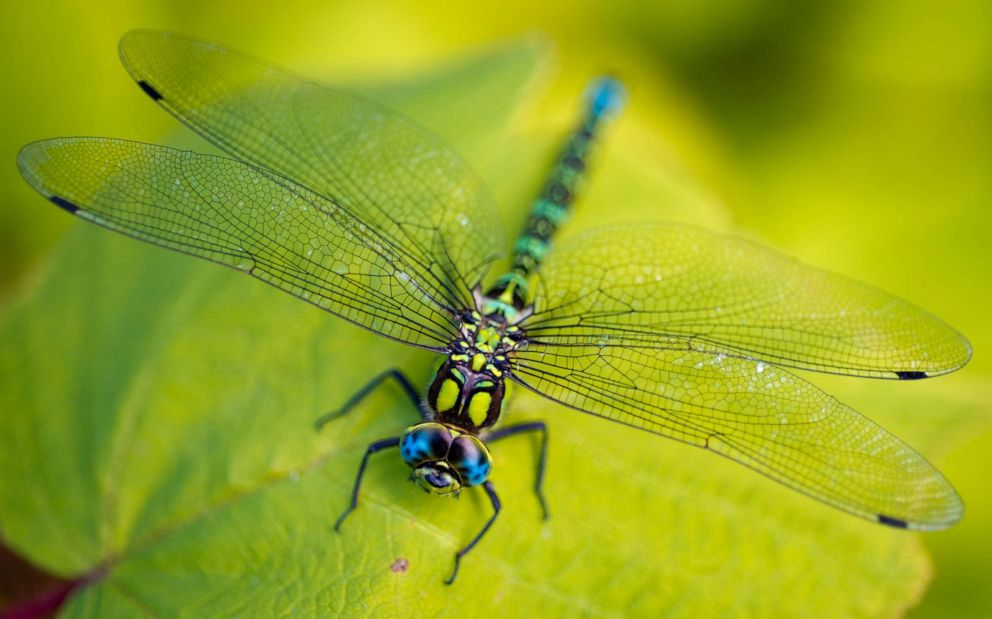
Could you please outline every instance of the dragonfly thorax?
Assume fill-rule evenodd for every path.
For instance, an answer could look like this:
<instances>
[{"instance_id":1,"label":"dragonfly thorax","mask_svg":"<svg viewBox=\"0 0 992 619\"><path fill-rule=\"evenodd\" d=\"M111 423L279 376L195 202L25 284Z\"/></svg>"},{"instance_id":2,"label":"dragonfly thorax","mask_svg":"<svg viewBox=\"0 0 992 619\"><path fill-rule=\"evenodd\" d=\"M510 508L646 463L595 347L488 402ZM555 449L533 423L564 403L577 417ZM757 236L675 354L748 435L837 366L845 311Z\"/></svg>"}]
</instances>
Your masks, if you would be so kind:
<instances>
[{"instance_id":1,"label":"dragonfly thorax","mask_svg":"<svg viewBox=\"0 0 992 619\"><path fill-rule=\"evenodd\" d=\"M523 340L523 332L517 327L506 323L501 316L485 316L473 311L464 316L460 327L461 337L450 346L448 355L438 369L428 390L427 403L437 420L474 434L495 424L500 417L506 393L505 379L509 376L510 367L507 355Z\"/></svg>"}]
</instances>

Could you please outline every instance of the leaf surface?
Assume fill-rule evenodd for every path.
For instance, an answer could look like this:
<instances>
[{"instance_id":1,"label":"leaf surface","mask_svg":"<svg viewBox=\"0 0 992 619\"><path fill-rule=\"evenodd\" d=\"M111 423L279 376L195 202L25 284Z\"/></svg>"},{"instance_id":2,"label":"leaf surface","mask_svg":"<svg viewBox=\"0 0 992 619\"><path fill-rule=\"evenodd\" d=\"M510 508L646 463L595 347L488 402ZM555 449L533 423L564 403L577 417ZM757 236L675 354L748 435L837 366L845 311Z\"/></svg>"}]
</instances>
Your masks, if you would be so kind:
<instances>
[{"instance_id":1,"label":"leaf surface","mask_svg":"<svg viewBox=\"0 0 992 619\"><path fill-rule=\"evenodd\" d=\"M625 616L796 615L897 615L919 597L930 570L916 535L868 524L827 508L710 454L558 407L525 393L515 394L508 420L546 419L552 431L547 489L552 518L543 522L531 491L537 443L524 437L496 445L494 479L505 509L491 532L465 560L457 583L445 588L454 552L482 526L489 508L481 492L466 492L460 501L431 498L406 481L408 470L396 455L375 455L364 482L360 506L337 534L331 526L344 507L365 444L401 431L416 418L397 388L378 390L350 415L314 434L311 423L388 366L402 367L423 386L437 358L369 334L239 274L79 225L55 252L35 288L0 319L0 419L7 440L0 454L0 530L7 544L49 572L87 580L62 611L68 617L423 615L494 614ZM475 163L506 211L508 228L518 222L541 171L521 168L522 161L540 168L554 151L553 139L516 134L495 141L532 73L539 52L530 46L505 49L444 75L398 89L385 98L402 110L406 104ZM624 194L648 195L666 158L646 148L639 159L659 162L651 178L634 177ZM577 208L644 217L645 212L584 201ZM617 127L617 151L641 126ZM687 185L677 192L693 205L702 195ZM614 174L604 152L600 155L606 183ZM609 198L610 189L601 185L588 195ZM909 431L915 425L912 408L903 421Z\"/></svg>"}]
</instances>

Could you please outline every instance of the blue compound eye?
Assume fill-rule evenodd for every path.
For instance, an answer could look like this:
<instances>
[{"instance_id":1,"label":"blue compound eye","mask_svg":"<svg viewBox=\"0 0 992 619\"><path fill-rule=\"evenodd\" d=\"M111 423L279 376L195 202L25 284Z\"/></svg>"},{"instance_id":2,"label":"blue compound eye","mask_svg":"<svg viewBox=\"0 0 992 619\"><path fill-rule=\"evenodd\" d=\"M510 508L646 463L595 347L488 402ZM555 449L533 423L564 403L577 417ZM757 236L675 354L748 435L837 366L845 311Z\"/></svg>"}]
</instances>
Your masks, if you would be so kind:
<instances>
[{"instance_id":1,"label":"blue compound eye","mask_svg":"<svg viewBox=\"0 0 992 619\"><path fill-rule=\"evenodd\" d=\"M411 467L415 467L422 462L443 459L446 455L452 442L451 432L442 424L431 422L425 422L408 428L401 440L401 457Z\"/></svg>"},{"instance_id":2,"label":"blue compound eye","mask_svg":"<svg viewBox=\"0 0 992 619\"><path fill-rule=\"evenodd\" d=\"M479 485L486 481L492 466L492 460L489 452L485 445L476 437L469 435L460 435L451 442L447 457L448 463L458 472L467 487Z\"/></svg>"}]
</instances>

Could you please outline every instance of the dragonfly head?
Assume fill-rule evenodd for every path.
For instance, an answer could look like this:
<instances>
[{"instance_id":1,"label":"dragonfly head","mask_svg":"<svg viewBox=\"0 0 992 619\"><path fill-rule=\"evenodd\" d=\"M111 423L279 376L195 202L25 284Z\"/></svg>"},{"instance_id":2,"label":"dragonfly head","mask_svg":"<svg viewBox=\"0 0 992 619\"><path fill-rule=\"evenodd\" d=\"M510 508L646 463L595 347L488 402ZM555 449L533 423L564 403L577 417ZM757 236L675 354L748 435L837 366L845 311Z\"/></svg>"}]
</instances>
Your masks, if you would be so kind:
<instances>
[{"instance_id":1,"label":"dragonfly head","mask_svg":"<svg viewBox=\"0 0 992 619\"><path fill-rule=\"evenodd\" d=\"M422 462L413 469L413 478L419 486L429 493L444 496L453 496L460 492L462 485L458 476L447 462L443 461Z\"/></svg>"},{"instance_id":2,"label":"dragonfly head","mask_svg":"<svg viewBox=\"0 0 992 619\"><path fill-rule=\"evenodd\" d=\"M485 483L492 466L492 461L488 449L476 436L463 433L451 426L435 422L425 422L409 427L401 438L400 449L404 461L413 469L413 478L419 486L429 493L445 496L456 496L464 486L473 486Z\"/></svg>"}]
</instances>

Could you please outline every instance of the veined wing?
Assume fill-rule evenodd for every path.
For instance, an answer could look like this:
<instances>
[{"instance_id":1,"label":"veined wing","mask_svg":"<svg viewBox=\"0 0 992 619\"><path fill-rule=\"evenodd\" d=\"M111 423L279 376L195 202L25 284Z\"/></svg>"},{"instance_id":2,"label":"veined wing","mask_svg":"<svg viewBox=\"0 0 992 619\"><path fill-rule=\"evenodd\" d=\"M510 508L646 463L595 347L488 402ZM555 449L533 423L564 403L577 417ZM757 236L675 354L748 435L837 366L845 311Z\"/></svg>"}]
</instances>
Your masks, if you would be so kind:
<instances>
[{"instance_id":1,"label":"veined wing","mask_svg":"<svg viewBox=\"0 0 992 619\"><path fill-rule=\"evenodd\" d=\"M962 336L939 319L890 294L867 285L808 266L747 241L674 224L649 224L598 229L580 236L552 251L540 275L535 312L524 324L530 338L564 344L587 342L590 336L621 337L648 345L659 337L680 336L692 350L765 360L776 365L856 376L910 379L942 374L963 366L970 357L970 346Z\"/></svg>"},{"instance_id":2,"label":"veined wing","mask_svg":"<svg viewBox=\"0 0 992 619\"><path fill-rule=\"evenodd\" d=\"M128 141L97 138L61 138L28 144L17 157L21 173L34 188L61 207L99 225L157 245L205 258L238 269L377 333L423 348L441 349L451 340L454 310L445 306L438 290L420 278L426 268L377 233L373 227L317 193L269 172L235 160Z\"/></svg>"},{"instance_id":3,"label":"veined wing","mask_svg":"<svg viewBox=\"0 0 992 619\"><path fill-rule=\"evenodd\" d=\"M962 501L946 479L919 454L879 426L797 376L763 362L692 350L692 341L685 338L660 338L652 347L617 336L551 338L514 352L513 379L538 393L573 408L714 451L754 469L790 487L850 513L888 525L916 529L941 529L959 520L963 511Z\"/></svg>"},{"instance_id":4,"label":"veined wing","mask_svg":"<svg viewBox=\"0 0 992 619\"><path fill-rule=\"evenodd\" d=\"M482 184L454 152L437 138L394 113L354 95L304 81L284 71L213 44L162 32L136 31L123 36L119 46L123 64L143 89L169 112L231 155L295 181L367 224L410 262L423 263L418 279L443 294L451 306L472 307L471 289L503 248L498 220Z\"/></svg>"}]
</instances>

